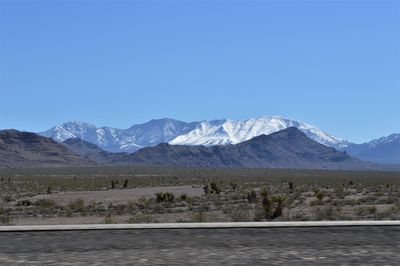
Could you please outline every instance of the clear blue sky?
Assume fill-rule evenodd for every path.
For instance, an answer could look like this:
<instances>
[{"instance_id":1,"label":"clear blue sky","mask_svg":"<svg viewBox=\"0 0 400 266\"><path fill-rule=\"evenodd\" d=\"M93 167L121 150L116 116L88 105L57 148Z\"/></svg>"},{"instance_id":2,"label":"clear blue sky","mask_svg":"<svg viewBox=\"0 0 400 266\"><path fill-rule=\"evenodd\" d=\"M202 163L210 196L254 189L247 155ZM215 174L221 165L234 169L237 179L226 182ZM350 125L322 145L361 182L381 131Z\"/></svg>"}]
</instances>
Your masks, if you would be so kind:
<instances>
[{"instance_id":1,"label":"clear blue sky","mask_svg":"<svg viewBox=\"0 0 400 266\"><path fill-rule=\"evenodd\" d=\"M268 115L279 115L313 124L330 133L348 140L360 142L400 131L400 1L378 0L372 1L186 1L23 1L0 0L1 15L0 50L0 128L16 128L21 130L40 131L63 122L77 120L123 128L155 118L169 117L185 121L224 118L240 119Z\"/></svg>"}]
</instances>

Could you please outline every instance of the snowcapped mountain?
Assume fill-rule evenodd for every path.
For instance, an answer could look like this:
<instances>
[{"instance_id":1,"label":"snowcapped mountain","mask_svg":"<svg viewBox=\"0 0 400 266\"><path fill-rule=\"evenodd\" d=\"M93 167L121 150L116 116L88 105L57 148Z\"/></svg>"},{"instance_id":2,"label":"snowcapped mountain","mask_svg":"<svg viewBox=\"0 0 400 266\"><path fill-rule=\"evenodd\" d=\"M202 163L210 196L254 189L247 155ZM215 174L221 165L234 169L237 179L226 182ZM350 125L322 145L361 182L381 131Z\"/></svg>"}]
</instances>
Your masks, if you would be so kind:
<instances>
[{"instance_id":1,"label":"snowcapped mountain","mask_svg":"<svg viewBox=\"0 0 400 266\"><path fill-rule=\"evenodd\" d=\"M370 148L374 148L380 145L382 145L395 142L400 142L400 133L396 133L388 136L379 138L371 141L368 143L367 143Z\"/></svg>"},{"instance_id":2,"label":"snowcapped mountain","mask_svg":"<svg viewBox=\"0 0 400 266\"><path fill-rule=\"evenodd\" d=\"M271 117L265 117L256 119L238 120L222 120L204 121L198 124L195 129L183 135L177 137L168 143L175 145L216 145L237 144L263 134L267 135L291 127L295 127L306 134L310 138L322 144L336 148L340 148L348 146L350 142L342 140L328 134L314 126L304 123L284 118L275 116Z\"/></svg>"},{"instance_id":3,"label":"snowcapped mountain","mask_svg":"<svg viewBox=\"0 0 400 266\"><path fill-rule=\"evenodd\" d=\"M75 121L61 124L39 134L46 137L50 137L59 142L62 142L70 138L79 138L97 145L105 150L113 152L132 152L144 147L151 146L164 142L167 142L173 139L177 136L184 134L194 129L197 123L187 123L167 118L163 119L152 120L143 124L134 125L127 129L120 129L108 127L102 127L98 128L92 124Z\"/></svg>"},{"instance_id":4,"label":"snowcapped mountain","mask_svg":"<svg viewBox=\"0 0 400 266\"><path fill-rule=\"evenodd\" d=\"M396 133L398 134L393 134L386 137L379 138L366 143L360 144L352 144L342 150L346 151L350 154L361 159L373 162L381 163L396 164L400 164L400 134Z\"/></svg>"},{"instance_id":5,"label":"snowcapped mountain","mask_svg":"<svg viewBox=\"0 0 400 266\"><path fill-rule=\"evenodd\" d=\"M314 126L304 123L284 118L274 116L255 119L239 120L216 120L188 123L168 118L152 120L146 123L135 125L127 129L121 129L109 127L97 127L91 124L76 121L61 124L39 134L52 138L57 141L62 142L70 138L79 138L97 145L105 150L113 152L132 152L142 148L155 145L166 142L177 145L203 145L207 146L214 145L236 144L250 139L263 134L267 135L293 126L299 129L312 139L322 144L338 148L342 148L347 147L350 143L330 135L326 133Z\"/></svg>"}]
</instances>

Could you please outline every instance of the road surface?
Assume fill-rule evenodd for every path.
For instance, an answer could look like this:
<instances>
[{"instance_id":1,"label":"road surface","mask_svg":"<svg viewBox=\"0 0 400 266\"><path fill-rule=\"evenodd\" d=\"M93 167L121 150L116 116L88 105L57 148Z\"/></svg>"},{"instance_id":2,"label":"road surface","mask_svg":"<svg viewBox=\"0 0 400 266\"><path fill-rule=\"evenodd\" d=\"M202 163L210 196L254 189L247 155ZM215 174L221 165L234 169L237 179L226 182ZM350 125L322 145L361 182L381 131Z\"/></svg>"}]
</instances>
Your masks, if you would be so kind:
<instances>
[{"instance_id":1,"label":"road surface","mask_svg":"<svg viewBox=\"0 0 400 266\"><path fill-rule=\"evenodd\" d=\"M400 265L400 226L361 226L359 227L311 227L289 228L229 228L207 229L140 229L118 230L81 230L59 231L10 232L0 232L0 265L208 265L381 265Z\"/></svg>"}]
</instances>

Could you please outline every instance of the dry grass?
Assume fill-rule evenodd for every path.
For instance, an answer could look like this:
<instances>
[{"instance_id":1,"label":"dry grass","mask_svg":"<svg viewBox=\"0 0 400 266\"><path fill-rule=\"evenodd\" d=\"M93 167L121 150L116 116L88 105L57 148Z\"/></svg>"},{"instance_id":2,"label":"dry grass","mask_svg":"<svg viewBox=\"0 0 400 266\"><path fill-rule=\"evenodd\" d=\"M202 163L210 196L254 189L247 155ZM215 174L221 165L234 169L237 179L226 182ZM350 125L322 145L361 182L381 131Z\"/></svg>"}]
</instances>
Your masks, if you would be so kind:
<instances>
[{"instance_id":1,"label":"dry grass","mask_svg":"<svg viewBox=\"0 0 400 266\"><path fill-rule=\"evenodd\" d=\"M342 220L365 219L400 219L400 172L321 171L265 169L194 169L127 167L103 167L99 168L8 169L3 170L0 174L0 224L13 224L74 223L75 221L112 223L117 222L141 223L146 222L236 221L291 220Z\"/></svg>"}]
</instances>

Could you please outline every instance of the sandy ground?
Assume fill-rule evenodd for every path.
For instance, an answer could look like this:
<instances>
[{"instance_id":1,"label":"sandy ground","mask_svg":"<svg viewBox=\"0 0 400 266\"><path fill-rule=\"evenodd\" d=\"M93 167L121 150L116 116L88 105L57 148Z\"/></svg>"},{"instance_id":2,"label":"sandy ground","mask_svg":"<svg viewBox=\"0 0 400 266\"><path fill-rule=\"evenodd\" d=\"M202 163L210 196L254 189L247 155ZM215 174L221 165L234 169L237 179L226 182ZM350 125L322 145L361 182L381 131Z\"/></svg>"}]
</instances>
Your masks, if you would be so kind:
<instances>
[{"instance_id":1,"label":"sandy ground","mask_svg":"<svg viewBox=\"0 0 400 266\"><path fill-rule=\"evenodd\" d=\"M155 198L155 193L162 192L169 192L174 193L176 197L182 194L186 194L191 197L200 196L204 193L202 188L194 188L191 186L171 186L167 187L143 187L131 189L114 189L95 191L85 191L67 192L63 192L51 194L44 194L35 196L27 199L34 201L41 199L50 199L54 200L57 204L61 205L65 205L76 199L83 199L86 203L95 202L101 202L105 204L125 204L132 200L136 200L142 197L151 198Z\"/></svg>"}]
</instances>

